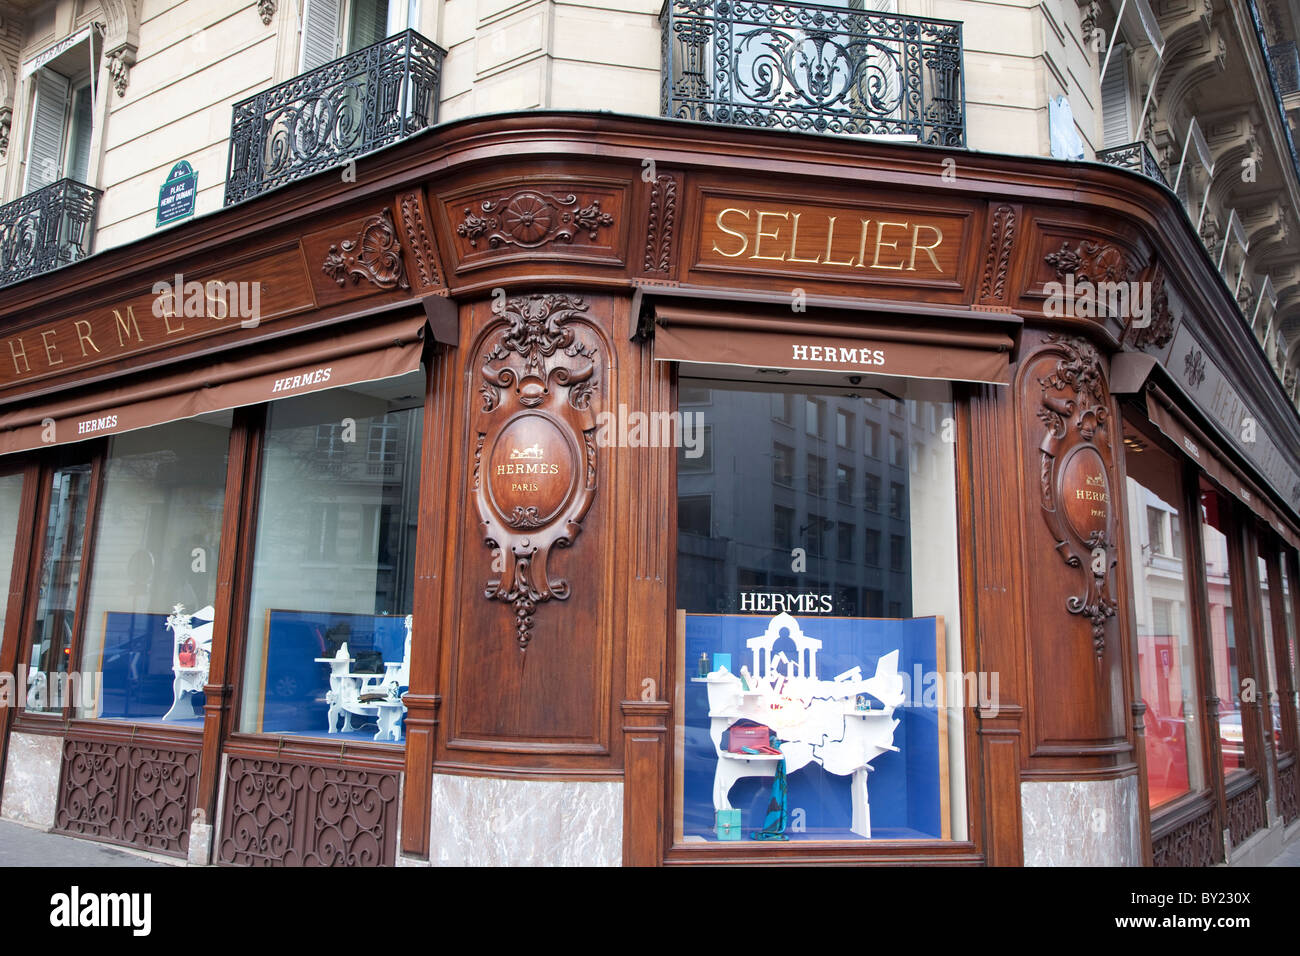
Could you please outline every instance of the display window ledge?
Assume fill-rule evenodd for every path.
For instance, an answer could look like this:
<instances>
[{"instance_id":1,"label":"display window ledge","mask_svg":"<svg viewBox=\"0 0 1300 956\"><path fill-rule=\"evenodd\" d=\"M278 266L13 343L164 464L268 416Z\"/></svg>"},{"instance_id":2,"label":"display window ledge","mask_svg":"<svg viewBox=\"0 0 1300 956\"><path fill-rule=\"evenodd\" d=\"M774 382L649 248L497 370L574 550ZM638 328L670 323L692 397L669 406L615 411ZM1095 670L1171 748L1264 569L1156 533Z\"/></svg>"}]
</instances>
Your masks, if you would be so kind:
<instances>
[{"instance_id":1,"label":"display window ledge","mask_svg":"<svg viewBox=\"0 0 1300 956\"><path fill-rule=\"evenodd\" d=\"M402 770L405 765L405 743L384 743L360 741L349 739L337 742L308 736L269 734L255 734L236 732L229 735L223 747L223 755L256 759L285 759L387 770Z\"/></svg>"},{"instance_id":2,"label":"display window ledge","mask_svg":"<svg viewBox=\"0 0 1300 956\"><path fill-rule=\"evenodd\" d=\"M1156 808L1151 808L1151 839L1155 841L1169 832L1215 809L1216 801L1214 789L1206 788L1184 794Z\"/></svg>"},{"instance_id":3,"label":"display window ledge","mask_svg":"<svg viewBox=\"0 0 1300 956\"><path fill-rule=\"evenodd\" d=\"M939 845L933 840L870 841L859 846L836 841L803 840L759 845L717 844L697 845L677 844L668 850L663 865L755 865L846 864L987 866L988 860L975 844L968 841L954 841Z\"/></svg>"}]
</instances>

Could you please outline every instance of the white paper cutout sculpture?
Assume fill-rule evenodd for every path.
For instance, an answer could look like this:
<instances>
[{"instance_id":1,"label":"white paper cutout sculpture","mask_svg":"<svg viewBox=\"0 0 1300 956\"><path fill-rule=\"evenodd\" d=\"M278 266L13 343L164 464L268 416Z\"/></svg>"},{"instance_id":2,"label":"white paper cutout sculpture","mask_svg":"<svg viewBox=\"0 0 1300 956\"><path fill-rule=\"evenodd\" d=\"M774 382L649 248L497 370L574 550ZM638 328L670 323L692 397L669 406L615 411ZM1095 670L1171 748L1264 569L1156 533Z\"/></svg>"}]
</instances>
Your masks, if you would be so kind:
<instances>
[{"instance_id":1,"label":"white paper cutout sculpture","mask_svg":"<svg viewBox=\"0 0 1300 956\"><path fill-rule=\"evenodd\" d=\"M208 681L215 609L209 605L190 614L185 614L183 605L176 604L165 625L173 634L173 705L163 717L163 721L200 718L193 705L193 695L201 693ZM202 623L195 626L196 620Z\"/></svg>"},{"instance_id":2,"label":"white paper cutout sculpture","mask_svg":"<svg viewBox=\"0 0 1300 956\"><path fill-rule=\"evenodd\" d=\"M871 834L867 779L872 760L886 752L899 752L892 739L900 721L892 716L904 699L903 679L897 670L899 650L892 651L878 659L874 676L863 680L858 666L829 681L818 680L816 659L823 642L804 634L795 618L784 612L771 619L765 633L747 641L753 664L743 669L746 680L722 668L707 675L711 735L717 755L713 797L715 810L733 810L728 798L732 785L743 776L775 776L777 762L784 758L788 775L813 762L835 775L852 777L852 831L868 839ZM770 727L782 741L779 755L733 753L723 749L723 733L742 718ZM783 630L796 646L796 658L792 661L783 652L771 653ZM884 704L865 711L855 708L858 695L866 693Z\"/></svg>"},{"instance_id":3,"label":"white paper cutout sculpture","mask_svg":"<svg viewBox=\"0 0 1300 956\"><path fill-rule=\"evenodd\" d=\"M407 709L401 700L400 687L409 686L409 668L413 617L406 615L403 659L399 662L384 662L385 670L383 675L352 672L351 665L356 661L349 656L347 644L343 643L333 658L316 658L317 662L330 664L330 689L326 695L328 730L330 734L339 733L338 718L343 715L343 732L354 731L353 717L360 718L362 724L373 720L379 726L373 740L400 741L400 719Z\"/></svg>"}]
</instances>

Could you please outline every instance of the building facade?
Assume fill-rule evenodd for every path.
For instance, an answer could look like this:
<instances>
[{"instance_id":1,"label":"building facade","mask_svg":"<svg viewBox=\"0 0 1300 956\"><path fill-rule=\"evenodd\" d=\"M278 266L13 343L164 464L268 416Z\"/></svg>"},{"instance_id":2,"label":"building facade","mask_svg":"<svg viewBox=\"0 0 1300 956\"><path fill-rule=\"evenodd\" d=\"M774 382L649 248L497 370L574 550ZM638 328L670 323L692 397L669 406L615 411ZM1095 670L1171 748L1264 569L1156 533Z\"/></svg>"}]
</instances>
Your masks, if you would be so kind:
<instances>
[{"instance_id":1,"label":"building facade","mask_svg":"<svg viewBox=\"0 0 1300 956\"><path fill-rule=\"evenodd\" d=\"M220 865L821 862L1172 865L1262 862L1300 833L1296 627L1300 501L1297 11L1285 3L735 3L601 4L331 0L245 4L86 3L7 4L0 20L0 339L0 571L11 581L0 629L0 816L61 832Z\"/></svg>"}]
</instances>

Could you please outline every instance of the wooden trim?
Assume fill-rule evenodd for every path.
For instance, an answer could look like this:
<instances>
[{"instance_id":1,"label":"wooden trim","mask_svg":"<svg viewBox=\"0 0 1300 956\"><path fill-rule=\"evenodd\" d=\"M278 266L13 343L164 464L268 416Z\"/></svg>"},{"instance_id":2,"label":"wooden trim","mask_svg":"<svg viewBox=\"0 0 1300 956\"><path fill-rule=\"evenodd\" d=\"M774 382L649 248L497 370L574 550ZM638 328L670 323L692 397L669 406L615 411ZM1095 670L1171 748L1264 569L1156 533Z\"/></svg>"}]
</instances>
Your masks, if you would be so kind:
<instances>
[{"instance_id":1,"label":"wooden trim","mask_svg":"<svg viewBox=\"0 0 1300 956\"><path fill-rule=\"evenodd\" d=\"M88 598L94 570L94 554L99 524L99 515L105 477L108 442L104 440L92 444L91 474L77 591L75 600L74 621L69 650L69 672L81 669L81 652L86 621ZM72 702L65 701L63 712L64 720L69 721L77 716Z\"/></svg>"},{"instance_id":2,"label":"wooden trim","mask_svg":"<svg viewBox=\"0 0 1300 956\"><path fill-rule=\"evenodd\" d=\"M19 674L24 634L26 594L31 593L23 584L30 578L30 564L37 545L33 539L41 525L39 508L41 467L35 457L14 461L14 469L21 469L23 483L10 579L6 584L6 612L3 632L0 636L0 670L14 675L15 686L25 688L24 675ZM0 800L3 796L10 732L16 718L22 711L22 700L17 700L11 706L0 708Z\"/></svg>"}]
</instances>

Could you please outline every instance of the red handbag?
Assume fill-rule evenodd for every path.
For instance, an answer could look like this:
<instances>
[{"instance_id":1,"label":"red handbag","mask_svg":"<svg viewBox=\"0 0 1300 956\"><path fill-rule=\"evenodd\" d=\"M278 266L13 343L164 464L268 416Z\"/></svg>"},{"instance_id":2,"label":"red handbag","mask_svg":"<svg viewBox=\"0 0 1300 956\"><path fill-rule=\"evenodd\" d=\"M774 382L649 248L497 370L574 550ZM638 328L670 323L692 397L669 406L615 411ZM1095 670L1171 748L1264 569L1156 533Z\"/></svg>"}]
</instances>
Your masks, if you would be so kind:
<instances>
[{"instance_id":1,"label":"red handbag","mask_svg":"<svg viewBox=\"0 0 1300 956\"><path fill-rule=\"evenodd\" d=\"M181 644L177 655L179 665L185 667L191 667L195 666L197 647L195 640L191 637L187 637Z\"/></svg>"},{"instance_id":2,"label":"red handbag","mask_svg":"<svg viewBox=\"0 0 1300 956\"><path fill-rule=\"evenodd\" d=\"M770 748L770 728L764 725L748 725L742 726L734 725L729 728L730 737L728 751L734 753L743 753L745 748L768 754L775 752Z\"/></svg>"}]
</instances>

